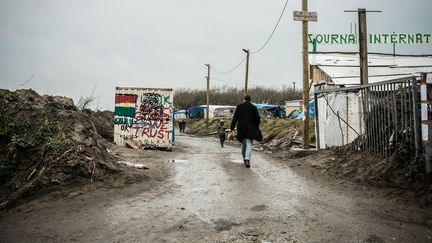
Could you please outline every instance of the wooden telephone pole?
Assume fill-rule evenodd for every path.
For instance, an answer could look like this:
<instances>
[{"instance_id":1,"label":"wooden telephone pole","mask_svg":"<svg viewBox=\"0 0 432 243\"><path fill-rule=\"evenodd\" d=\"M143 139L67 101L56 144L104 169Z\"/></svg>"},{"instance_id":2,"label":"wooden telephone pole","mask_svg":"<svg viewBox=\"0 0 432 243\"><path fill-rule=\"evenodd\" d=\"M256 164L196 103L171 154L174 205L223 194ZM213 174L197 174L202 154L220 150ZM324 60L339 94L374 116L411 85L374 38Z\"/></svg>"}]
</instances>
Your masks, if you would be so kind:
<instances>
[{"instance_id":1,"label":"wooden telephone pole","mask_svg":"<svg viewBox=\"0 0 432 243\"><path fill-rule=\"evenodd\" d=\"M303 131L302 147L305 149L309 149L309 72L308 49L308 21L303 19L302 26L302 43L303 65L303 107L304 112ZM302 11L307 13L308 9L308 4L307 0L302 0Z\"/></svg>"},{"instance_id":2,"label":"wooden telephone pole","mask_svg":"<svg viewBox=\"0 0 432 243\"><path fill-rule=\"evenodd\" d=\"M308 48L308 21L315 22L317 21L317 12L308 12L308 4L307 0L302 0L302 11L294 11L294 21L302 21L302 45L303 67L303 96L302 94L303 100L303 108L304 116L302 134L302 147L305 149L309 149L309 88L309 71Z\"/></svg>"},{"instance_id":3,"label":"wooden telephone pole","mask_svg":"<svg viewBox=\"0 0 432 243\"><path fill-rule=\"evenodd\" d=\"M369 12L381 13L381 11L367 11L367 10L363 8L359 8L358 10L346 10L343 12L357 12L358 14L359 28L359 40L358 38L359 46L360 68L360 85L364 85L368 84L368 51L367 47L368 41L367 24L366 17L366 13Z\"/></svg>"},{"instance_id":4,"label":"wooden telephone pole","mask_svg":"<svg viewBox=\"0 0 432 243\"><path fill-rule=\"evenodd\" d=\"M366 13L366 9L360 9L362 8L358 9L359 29L359 44L360 66L360 80L362 85L368 84L368 64L367 43L367 30Z\"/></svg>"},{"instance_id":5,"label":"wooden telephone pole","mask_svg":"<svg viewBox=\"0 0 432 243\"><path fill-rule=\"evenodd\" d=\"M248 93L248 78L249 68L249 64L250 50L248 49L241 49L247 54L246 61L246 65L245 82L244 95L245 97Z\"/></svg>"},{"instance_id":6,"label":"wooden telephone pole","mask_svg":"<svg viewBox=\"0 0 432 243\"><path fill-rule=\"evenodd\" d=\"M207 108L206 111L206 125L208 128L209 124L209 97L210 81L210 64L205 64L207 67L207 84L206 101Z\"/></svg>"}]
</instances>

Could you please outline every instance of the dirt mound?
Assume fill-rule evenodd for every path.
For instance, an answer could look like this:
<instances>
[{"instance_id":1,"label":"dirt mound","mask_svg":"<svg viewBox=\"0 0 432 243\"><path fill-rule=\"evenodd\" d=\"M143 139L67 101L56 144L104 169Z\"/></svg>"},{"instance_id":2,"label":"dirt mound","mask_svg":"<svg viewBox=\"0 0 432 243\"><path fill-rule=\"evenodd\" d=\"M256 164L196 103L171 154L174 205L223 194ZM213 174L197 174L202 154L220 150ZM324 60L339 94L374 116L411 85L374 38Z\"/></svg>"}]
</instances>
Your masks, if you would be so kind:
<instances>
[{"instance_id":1,"label":"dirt mound","mask_svg":"<svg viewBox=\"0 0 432 243\"><path fill-rule=\"evenodd\" d=\"M95 112L90 112L90 116L97 130L101 137L106 139L109 141L113 141L114 139L114 135L113 137L114 131L114 127L112 122L114 118L114 113L111 111L97 111Z\"/></svg>"},{"instance_id":2,"label":"dirt mound","mask_svg":"<svg viewBox=\"0 0 432 243\"><path fill-rule=\"evenodd\" d=\"M119 166L115 162L115 158L107 150L108 142L103 138L112 139L111 112L102 112L80 111L75 107L72 99L58 96L42 96L31 90L19 90L15 92L0 89L0 208L9 205L17 199L52 190L58 187L79 181L86 181L101 180L108 175L119 171Z\"/></svg>"},{"instance_id":3,"label":"dirt mound","mask_svg":"<svg viewBox=\"0 0 432 243\"><path fill-rule=\"evenodd\" d=\"M296 163L307 163L321 173L333 177L344 179L375 186L381 188L386 188L389 194L401 199L409 201L414 200L421 205L426 206L432 206L432 184L430 178L426 177L424 173L424 162L420 159L408 159L403 151L397 151L391 157L387 158L370 151L363 151L358 149L358 144L355 142L345 146L321 150L311 155L304 158L296 158ZM293 157L282 155L289 160Z\"/></svg>"}]
</instances>

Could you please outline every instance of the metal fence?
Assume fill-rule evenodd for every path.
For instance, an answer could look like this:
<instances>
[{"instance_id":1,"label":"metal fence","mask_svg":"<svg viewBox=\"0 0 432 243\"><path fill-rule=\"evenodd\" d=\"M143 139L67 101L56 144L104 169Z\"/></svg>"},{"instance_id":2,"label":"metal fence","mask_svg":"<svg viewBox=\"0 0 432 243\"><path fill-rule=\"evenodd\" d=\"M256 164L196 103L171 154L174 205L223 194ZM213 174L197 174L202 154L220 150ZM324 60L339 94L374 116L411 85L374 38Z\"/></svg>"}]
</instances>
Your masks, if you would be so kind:
<instances>
[{"instance_id":1,"label":"metal fence","mask_svg":"<svg viewBox=\"0 0 432 243\"><path fill-rule=\"evenodd\" d=\"M413 152L413 156L419 153L421 148L419 102L418 80L414 77L400 79L371 84L348 87L334 87L334 88L315 86L315 102L318 104L320 99L325 99L325 104L334 114L338 118L337 122L346 124L346 127L350 127L355 130L358 135L358 141L362 149L369 150L379 153L385 156L390 156L398 148L402 148ZM331 105L328 101L328 96L337 93L355 93L360 97L361 107L359 113L363 121L360 128L353 128L348 119L343 119ZM316 128L318 147L322 147L319 143L326 139L320 139L320 117L320 111L317 104L316 117L317 115Z\"/></svg>"}]
</instances>

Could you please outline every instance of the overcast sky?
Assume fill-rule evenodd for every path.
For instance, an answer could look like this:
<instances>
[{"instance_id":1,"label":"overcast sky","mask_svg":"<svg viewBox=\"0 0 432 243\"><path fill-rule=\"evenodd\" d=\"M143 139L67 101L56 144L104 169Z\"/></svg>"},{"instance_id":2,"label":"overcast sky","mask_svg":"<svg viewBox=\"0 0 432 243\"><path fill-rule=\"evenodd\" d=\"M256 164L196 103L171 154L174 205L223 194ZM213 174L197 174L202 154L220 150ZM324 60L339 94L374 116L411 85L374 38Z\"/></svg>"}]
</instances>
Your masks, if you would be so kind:
<instances>
[{"instance_id":1,"label":"overcast sky","mask_svg":"<svg viewBox=\"0 0 432 243\"><path fill-rule=\"evenodd\" d=\"M72 0L68 1L54 0L16 0L10 1L0 0L0 87L12 90L35 74L34 78L22 87L34 89L42 94L60 95L72 97L76 101L83 95L89 95L96 85L95 93L99 98L99 107L112 110L114 103L114 87L118 86L190 88L205 88L206 63L210 63L215 69L222 71L232 68L244 58L243 48L256 50L263 45L273 28L286 0L161 0L157 1L141 0L108 1ZM318 22L309 24L309 33L350 33L350 23L357 22L357 13L344 13L344 10L362 7L383 12L368 14L368 32L373 33L432 33L432 0L327 0L309 0L309 10L318 12ZM256 55L251 55L250 66L250 85L282 86L301 83L301 23L292 21L292 11L301 9L301 0L290 0L278 29L266 48ZM245 64L230 74L213 74L212 86L231 85L243 85ZM404 54L432 54L432 44L397 46L397 52ZM357 51L359 47L352 45L320 45L317 51ZM368 46L371 52L392 52L392 45Z\"/></svg>"}]
</instances>

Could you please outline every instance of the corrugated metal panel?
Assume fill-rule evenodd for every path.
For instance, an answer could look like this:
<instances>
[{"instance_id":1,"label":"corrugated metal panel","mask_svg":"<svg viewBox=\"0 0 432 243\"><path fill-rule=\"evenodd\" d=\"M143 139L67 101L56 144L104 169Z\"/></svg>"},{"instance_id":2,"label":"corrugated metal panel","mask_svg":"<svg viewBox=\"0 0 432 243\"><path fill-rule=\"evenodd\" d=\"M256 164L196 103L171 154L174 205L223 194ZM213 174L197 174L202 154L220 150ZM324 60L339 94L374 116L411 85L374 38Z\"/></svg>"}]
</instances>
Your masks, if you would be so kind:
<instances>
[{"instance_id":1,"label":"corrugated metal panel","mask_svg":"<svg viewBox=\"0 0 432 243\"><path fill-rule=\"evenodd\" d=\"M172 117L173 105L173 89L129 88L116 87L115 96L114 140L115 144L121 145L125 145L128 139L139 141L146 147L160 147L164 148L172 146L173 136L173 121Z\"/></svg>"},{"instance_id":2,"label":"corrugated metal panel","mask_svg":"<svg viewBox=\"0 0 432 243\"><path fill-rule=\"evenodd\" d=\"M369 53L368 58L369 66L389 66L410 67L419 67L432 66L432 56L396 56L385 54L375 54ZM359 55L354 53L318 53L314 54L309 54L309 59L310 65L321 66L359 66Z\"/></svg>"},{"instance_id":3,"label":"corrugated metal panel","mask_svg":"<svg viewBox=\"0 0 432 243\"><path fill-rule=\"evenodd\" d=\"M341 146L353 142L364 130L364 126L362 114L361 95L358 93L350 93L336 92L323 95L318 97L319 121L319 127L320 135L319 139L321 147L326 147ZM350 124L351 128L346 124Z\"/></svg>"},{"instance_id":4,"label":"corrugated metal panel","mask_svg":"<svg viewBox=\"0 0 432 243\"><path fill-rule=\"evenodd\" d=\"M355 77L353 78L337 78L333 79L333 83L339 85L359 85L360 83L360 78ZM375 77L369 77L369 83L376 83L393 80L401 78L407 78L412 76L410 75L405 75L399 76L401 75L397 75L395 76Z\"/></svg>"},{"instance_id":5,"label":"corrugated metal panel","mask_svg":"<svg viewBox=\"0 0 432 243\"><path fill-rule=\"evenodd\" d=\"M369 77L381 77L385 78L385 76L392 76L407 75L412 76L413 73L418 73L427 72L432 70L432 66L430 67L426 67L404 68L378 67L369 67L368 71L369 73ZM344 78L355 77L360 77L360 71L358 67L348 67L326 66L322 66L321 69L326 73L332 77L332 79Z\"/></svg>"},{"instance_id":6,"label":"corrugated metal panel","mask_svg":"<svg viewBox=\"0 0 432 243\"><path fill-rule=\"evenodd\" d=\"M316 54L310 54L310 64L313 66L312 79L316 82L324 81L331 82L338 85L349 84L360 84L360 79L359 58L358 54L340 53L318 53ZM432 72L432 56L396 56L380 54L369 54L368 60L369 64L369 83L374 83L391 80L399 78L411 77L413 75L418 75L423 72Z\"/></svg>"}]
</instances>

